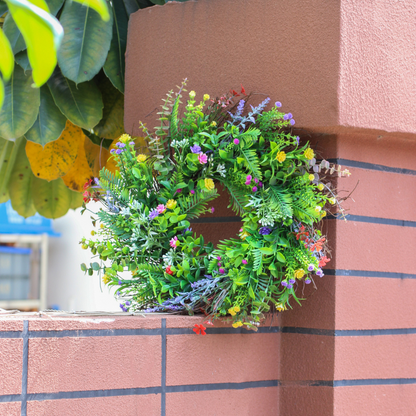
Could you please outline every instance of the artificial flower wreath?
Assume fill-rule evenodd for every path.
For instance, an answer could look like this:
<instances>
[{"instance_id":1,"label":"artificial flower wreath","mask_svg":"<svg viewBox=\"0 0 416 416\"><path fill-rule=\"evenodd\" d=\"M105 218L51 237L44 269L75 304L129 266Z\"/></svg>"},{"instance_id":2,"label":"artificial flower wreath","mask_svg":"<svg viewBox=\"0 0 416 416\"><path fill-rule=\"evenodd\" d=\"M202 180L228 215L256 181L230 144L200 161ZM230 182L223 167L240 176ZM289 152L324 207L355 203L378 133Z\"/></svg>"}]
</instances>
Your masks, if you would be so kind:
<instances>
[{"instance_id":1,"label":"artificial flower wreath","mask_svg":"<svg viewBox=\"0 0 416 416\"><path fill-rule=\"evenodd\" d=\"M94 262L89 267L82 265L84 272L103 271L103 282L116 290L123 311L205 313L209 324L219 316L232 315L234 328L244 325L253 329L270 309L282 311L290 307L291 298L299 302L296 289L304 284L310 284L315 276L323 277L322 267L329 261L326 240L317 226L331 207L339 211L341 202L328 178L331 174L346 175L350 173L323 161L316 162L314 150L289 131L295 123L292 114L281 112L281 102L276 102L268 112L269 97L255 107L246 105L249 98L243 89L238 103L233 102L240 95L232 89L231 94L212 100L206 93L200 103L196 103L194 91L190 91L182 120L178 116L180 100L185 81L177 94L169 93L160 113L161 126L153 134L142 124L148 148L137 152L135 141L127 133L121 136L112 152L119 169L113 174L105 168L101 170L99 179L88 182L85 198L99 200L105 206L94 215L100 223L97 240L81 240L83 248L90 248L94 254L111 265ZM208 203L217 197L217 185L221 185L228 191L233 210L242 218L243 225L238 236L221 242L217 247L192 232L190 220L211 211ZM120 271L131 271L131 278L120 277Z\"/></svg>"}]
</instances>

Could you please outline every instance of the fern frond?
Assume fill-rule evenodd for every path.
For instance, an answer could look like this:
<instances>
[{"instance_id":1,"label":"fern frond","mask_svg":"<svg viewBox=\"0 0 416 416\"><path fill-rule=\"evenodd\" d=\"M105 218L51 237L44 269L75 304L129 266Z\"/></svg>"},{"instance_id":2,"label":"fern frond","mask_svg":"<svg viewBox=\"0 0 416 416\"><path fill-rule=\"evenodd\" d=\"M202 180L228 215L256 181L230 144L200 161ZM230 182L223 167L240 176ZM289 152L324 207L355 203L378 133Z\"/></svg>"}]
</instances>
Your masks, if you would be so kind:
<instances>
[{"instance_id":1,"label":"fern frond","mask_svg":"<svg viewBox=\"0 0 416 416\"><path fill-rule=\"evenodd\" d=\"M186 198L185 200L178 200L179 204L181 207L181 214L187 214L188 219L196 218L203 214L207 207L207 203L212 200L218 197L217 189L214 190L206 192L199 192Z\"/></svg>"},{"instance_id":2,"label":"fern frond","mask_svg":"<svg viewBox=\"0 0 416 416\"><path fill-rule=\"evenodd\" d=\"M255 150L243 149L241 149L241 155L244 157L246 166L254 176L260 180L262 180L262 175L261 170L259 166L259 160L257 154Z\"/></svg>"},{"instance_id":3,"label":"fern frond","mask_svg":"<svg viewBox=\"0 0 416 416\"><path fill-rule=\"evenodd\" d=\"M291 218L293 215L293 210L291 206L292 202L292 198L288 192L282 189L275 186L270 186L269 190L271 198L272 203L275 205L274 209L284 218Z\"/></svg>"},{"instance_id":4,"label":"fern frond","mask_svg":"<svg viewBox=\"0 0 416 416\"><path fill-rule=\"evenodd\" d=\"M252 253L254 258L253 267L257 274L260 274L262 271L262 262L263 256L260 250L258 249L256 249L252 251Z\"/></svg>"},{"instance_id":5,"label":"fern frond","mask_svg":"<svg viewBox=\"0 0 416 416\"><path fill-rule=\"evenodd\" d=\"M226 182L222 182L225 187L227 188L230 195L230 201L232 204L232 210L237 214L238 214L242 215L245 211L245 207L248 203L248 197L246 193L246 191L240 189L235 185L231 183Z\"/></svg>"}]
</instances>

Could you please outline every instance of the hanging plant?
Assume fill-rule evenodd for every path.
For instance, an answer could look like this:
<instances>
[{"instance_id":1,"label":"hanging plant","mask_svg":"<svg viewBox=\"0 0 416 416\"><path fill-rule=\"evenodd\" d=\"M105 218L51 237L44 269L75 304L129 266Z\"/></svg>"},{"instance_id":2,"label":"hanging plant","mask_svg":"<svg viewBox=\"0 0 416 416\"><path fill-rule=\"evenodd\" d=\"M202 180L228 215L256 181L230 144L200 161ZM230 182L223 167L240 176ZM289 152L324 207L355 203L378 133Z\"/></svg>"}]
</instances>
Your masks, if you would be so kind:
<instances>
[{"instance_id":1,"label":"hanging plant","mask_svg":"<svg viewBox=\"0 0 416 416\"><path fill-rule=\"evenodd\" d=\"M290 132L295 123L292 114L281 112L281 103L277 102L268 111L269 97L255 107L247 105L248 96L235 103L236 91L212 101L206 93L198 104L195 100L195 92L190 91L182 120L178 118L180 99L185 82L176 96L170 91L162 107L160 125L153 134L142 124L150 155L139 151L136 144L128 135L123 135L111 151L119 169L113 174L104 168L96 179L87 183L83 201L101 201L104 207L93 216L94 224L99 221L98 239L83 239L81 243L84 249L88 248L102 260L111 262L109 266L95 262L88 267L83 263L82 269L92 275L94 270L103 273L103 283L116 288L116 296L124 300L120 307L125 311L205 313L209 322L218 317L232 315L234 327L245 325L254 329L271 307L280 312L290 307L292 299L300 303L296 290L299 286L312 283L316 276L323 277L323 268L329 260L326 237L322 235L319 225L330 209L333 214L337 207L342 213L341 202L329 179L330 174L350 175L325 161L317 163L313 149ZM237 237L224 240L216 247L191 231L190 220L212 211L208 203L218 197L217 186L223 186L230 196L230 203L235 213L241 216L243 225ZM130 270L133 277L127 279L120 277L119 272Z\"/></svg>"}]
</instances>

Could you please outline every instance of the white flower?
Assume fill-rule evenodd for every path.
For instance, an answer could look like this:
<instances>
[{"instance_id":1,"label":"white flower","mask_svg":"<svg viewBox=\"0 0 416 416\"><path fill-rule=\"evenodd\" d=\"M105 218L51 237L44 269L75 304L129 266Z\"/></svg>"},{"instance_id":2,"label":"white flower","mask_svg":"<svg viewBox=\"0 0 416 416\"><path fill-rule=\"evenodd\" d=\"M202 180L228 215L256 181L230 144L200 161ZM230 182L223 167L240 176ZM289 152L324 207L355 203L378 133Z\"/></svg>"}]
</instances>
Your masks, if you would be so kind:
<instances>
[{"instance_id":1,"label":"white flower","mask_svg":"<svg viewBox=\"0 0 416 416\"><path fill-rule=\"evenodd\" d=\"M226 177L226 172L225 165L223 164L218 164L216 171L223 177Z\"/></svg>"}]
</instances>

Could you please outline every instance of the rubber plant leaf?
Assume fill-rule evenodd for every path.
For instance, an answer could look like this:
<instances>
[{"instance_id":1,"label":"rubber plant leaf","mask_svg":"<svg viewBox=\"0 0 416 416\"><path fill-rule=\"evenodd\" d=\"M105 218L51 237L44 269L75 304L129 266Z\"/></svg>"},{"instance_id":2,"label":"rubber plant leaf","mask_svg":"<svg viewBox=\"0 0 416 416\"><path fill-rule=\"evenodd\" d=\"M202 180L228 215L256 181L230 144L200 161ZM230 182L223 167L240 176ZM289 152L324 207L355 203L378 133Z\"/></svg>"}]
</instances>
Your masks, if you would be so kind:
<instances>
[{"instance_id":1,"label":"rubber plant leaf","mask_svg":"<svg viewBox=\"0 0 416 416\"><path fill-rule=\"evenodd\" d=\"M31 86L33 82L30 71L26 76L21 66L15 65L13 73L9 81L4 84L4 103L0 110L0 137L13 141L17 138L22 136L31 128L35 121L39 110L40 100L40 93L39 89L33 88Z\"/></svg>"},{"instance_id":2,"label":"rubber plant leaf","mask_svg":"<svg viewBox=\"0 0 416 416\"><path fill-rule=\"evenodd\" d=\"M59 178L50 182L40 179L34 178L32 189L32 196L35 207L38 213L44 217L53 219L61 217L66 214L72 204L72 191L67 188L61 178Z\"/></svg>"},{"instance_id":3,"label":"rubber plant leaf","mask_svg":"<svg viewBox=\"0 0 416 416\"><path fill-rule=\"evenodd\" d=\"M26 71L31 70L31 68L27 55L27 50L26 52L25 50L18 53L14 56L14 58L17 64L21 66L25 72L26 74Z\"/></svg>"},{"instance_id":4,"label":"rubber plant leaf","mask_svg":"<svg viewBox=\"0 0 416 416\"><path fill-rule=\"evenodd\" d=\"M84 140L80 140L77 155L75 162L67 174L62 177L63 180L66 186L70 189L77 192L83 192L83 187L86 182L93 177L93 172L89 165L86 155L84 147L84 141L89 139L84 136Z\"/></svg>"},{"instance_id":5,"label":"rubber plant leaf","mask_svg":"<svg viewBox=\"0 0 416 416\"><path fill-rule=\"evenodd\" d=\"M36 212L32 199L32 185L35 178L30 168L29 162L25 152L25 138L19 142L17 157L10 177L8 189L13 209L20 215L26 218L34 215Z\"/></svg>"},{"instance_id":6,"label":"rubber plant leaf","mask_svg":"<svg viewBox=\"0 0 416 416\"><path fill-rule=\"evenodd\" d=\"M8 81L13 73L14 65L14 57L12 49L10 44L7 38L2 30L0 28L0 57L1 55L0 64L0 70L2 74L4 80Z\"/></svg>"},{"instance_id":7,"label":"rubber plant leaf","mask_svg":"<svg viewBox=\"0 0 416 416\"><path fill-rule=\"evenodd\" d=\"M55 103L48 87L45 85L40 88L40 105L38 115L35 122L25 135L26 139L44 146L50 142L59 139L62 133L65 128L67 119L58 108Z\"/></svg>"},{"instance_id":8,"label":"rubber plant leaf","mask_svg":"<svg viewBox=\"0 0 416 416\"><path fill-rule=\"evenodd\" d=\"M15 54L26 49L26 45L22 35L20 31L16 25L11 14L9 12L5 18L4 22L3 27L4 32L8 39L12 48L13 54Z\"/></svg>"},{"instance_id":9,"label":"rubber plant leaf","mask_svg":"<svg viewBox=\"0 0 416 416\"><path fill-rule=\"evenodd\" d=\"M110 11L110 18L107 22L103 21L97 13L93 10L80 4L72 2L66 2L63 9L60 19L65 33L61 47L58 53L58 61L63 75L77 84L91 80L100 70L104 64L110 47L113 30L113 15Z\"/></svg>"},{"instance_id":10,"label":"rubber plant leaf","mask_svg":"<svg viewBox=\"0 0 416 416\"><path fill-rule=\"evenodd\" d=\"M33 81L38 88L45 83L51 75L57 63L57 53L63 37L63 28L57 19L49 13L49 9L45 0L32 0L32 2L25 0L6 0L10 12L26 43L29 61L33 70Z\"/></svg>"},{"instance_id":11,"label":"rubber plant leaf","mask_svg":"<svg viewBox=\"0 0 416 416\"><path fill-rule=\"evenodd\" d=\"M110 20L111 16L108 7L107 2L104 0L72 0L93 9L101 16L102 20L103 20L107 22ZM116 0L117 2L122 0Z\"/></svg>"},{"instance_id":12,"label":"rubber plant leaf","mask_svg":"<svg viewBox=\"0 0 416 416\"><path fill-rule=\"evenodd\" d=\"M103 68L105 73L112 83L120 92L124 93L125 63L125 57L127 38L128 19L129 19L127 12L121 1L112 2L112 9L114 18L112 39L110 48Z\"/></svg>"},{"instance_id":13,"label":"rubber plant leaf","mask_svg":"<svg viewBox=\"0 0 416 416\"><path fill-rule=\"evenodd\" d=\"M58 68L49 80L48 85L55 102L60 110L73 124L89 130L96 126L102 118L103 110L103 103L101 93L94 81L85 82L77 85L73 82L63 76Z\"/></svg>"},{"instance_id":14,"label":"rubber plant leaf","mask_svg":"<svg viewBox=\"0 0 416 416\"><path fill-rule=\"evenodd\" d=\"M99 83L99 87L102 93L104 106L102 119L94 128L94 134L102 138L115 139L124 133L123 125L124 115L124 95L112 85L110 82L104 75Z\"/></svg>"},{"instance_id":15,"label":"rubber plant leaf","mask_svg":"<svg viewBox=\"0 0 416 416\"><path fill-rule=\"evenodd\" d=\"M80 141L83 141L84 135L80 128L67 121L66 127L59 139L48 143L43 147L39 144L29 141L26 144L26 152L33 172L37 178L45 179L49 181L53 180L65 175L71 168L76 161Z\"/></svg>"}]
</instances>

